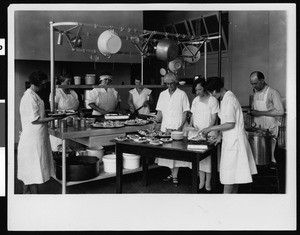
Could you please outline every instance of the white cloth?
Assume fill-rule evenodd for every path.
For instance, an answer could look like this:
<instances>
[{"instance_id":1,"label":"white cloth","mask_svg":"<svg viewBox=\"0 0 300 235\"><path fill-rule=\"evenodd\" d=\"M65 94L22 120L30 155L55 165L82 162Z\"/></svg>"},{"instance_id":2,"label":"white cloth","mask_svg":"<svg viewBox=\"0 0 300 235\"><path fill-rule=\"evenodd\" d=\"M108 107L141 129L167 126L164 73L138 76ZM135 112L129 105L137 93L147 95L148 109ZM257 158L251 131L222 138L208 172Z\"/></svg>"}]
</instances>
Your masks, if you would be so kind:
<instances>
[{"instance_id":1,"label":"white cloth","mask_svg":"<svg viewBox=\"0 0 300 235\"><path fill-rule=\"evenodd\" d=\"M256 127L260 127L264 129L269 129L269 131L273 134L275 138L272 138L271 143L272 156L271 158L273 162L276 162L274 155L275 148L276 144L276 139L278 135L279 126L279 122L278 121L275 117L265 116L260 116L258 117L254 117L254 122L256 123ZM266 86L266 88L261 92L256 92L253 99L253 106L254 110L263 111L267 111L269 110L267 106L267 100L268 94L270 90L270 87Z\"/></svg>"},{"instance_id":2,"label":"white cloth","mask_svg":"<svg viewBox=\"0 0 300 235\"><path fill-rule=\"evenodd\" d=\"M252 182L252 175L257 173L256 165L254 159L249 142L248 141L244 127L243 113L239 102L235 96L231 91L227 91L224 96L221 102L220 106L220 110L218 114L220 118L222 124L229 122L231 123L235 123L235 128L226 131L222 131L223 136L221 152L220 167L220 180L222 184L235 184L248 183Z\"/></svg>"},{"instance_id":3,"label":"white cloth","mask_svg":"<svg viewBox=\"0 0 300 235\"><path fill-rule=\"evenodd\" d=\"M140 94L135 87L134 89L133 89L128 92L131 94L132 94L133 102L133 104L135 108L136 109L140 108L144 103L145 101L149 100L149 97L152 91L151 90L147 88L143 88ZM144 114L146 115L150 113L150 109L148 105L147 107L144 107L139 110L138 111L139 114Z\"/></svg>"},{"instance_id":4,"label":"white cloth","mask_svg":"<svg viewBox=\"0 0 300 235\"><path fill-rule=\"evenodd\" d=\"M95 103L96 105L97 106L109 112L113 112L116 109L118 102L121 102L120 98L118 101L118 92L113 88L107 88L107 90L104 88L95 88L89 92L89 103ZM101 115L103 114L95 110L93 110L92 115Z\"/></svg>"},{"instance_id":5,"label":"white cloth","mask_svg":"<svg viewBox=\"0 0 300 235\"><path fill-rule=\"evenodd\" d=\"M188 138L192 138L198 135L199 132L204 128L209 127L210 123L211 123L213 114L214 114L218 113L219 109L219 105L218 101L215 97L211 96L209 96L208 100L203 100L198 96L196 97L195 97L192 103L191 110L191 111L193 115L193 121L194 127L198 127L198 131L189 131L188 136ZM206 158L199 162L199 167L200 171L211 173L211 156L206 157Z\"/></svg>"},{"instance_id":6,"label":"white cloth","mask_svg":"<svg viewBox=\"0 0 300 235\"><path fill-rule=\"evenodd\" d=\"M56 90L55 99L55 103L59 104L58 105L58 110L77 110L79 106L79 102L77 93L73 90L70 90L70 94L66 94L61 88L57 88ZM51 103L51 94L49 100Z\"/></svg>"},{"instance_id":7,"label":"white cloth","mask_svg":"<svg viewBox=\"0 0 300 235\"><path fill-rule=\"evenodd\" d=\"M167 128L174 129L178 129L182 122L182 114L185 112L190 110L189 101L187 96L185 92L177 88L171 96L168 89L160 93L156 109L162 112L162 118L161 131L166 131ZM156 158L155 162L161 166L166 166L170 168L179 167L189 167L189 162L180 161L160 158Z\"/></svg>"},{"instance_id":8,"label":"white cloth","mask_svg":"<svg viewBox=\"0 0 300 235\"><path fill-rule=\"evenodd\" d=\"M49 180L51 176L54 176L54 171L53 158L50 143L47 123L43 124L31 124L40 117L45 117L45 112L44 103L38 95L30 89L27 89L22 98L20 104L20 111L22 130L18 147L18 170L17 177L24 182L25 185L32 184L40 184Z\"/></svg>"}]
</instances>

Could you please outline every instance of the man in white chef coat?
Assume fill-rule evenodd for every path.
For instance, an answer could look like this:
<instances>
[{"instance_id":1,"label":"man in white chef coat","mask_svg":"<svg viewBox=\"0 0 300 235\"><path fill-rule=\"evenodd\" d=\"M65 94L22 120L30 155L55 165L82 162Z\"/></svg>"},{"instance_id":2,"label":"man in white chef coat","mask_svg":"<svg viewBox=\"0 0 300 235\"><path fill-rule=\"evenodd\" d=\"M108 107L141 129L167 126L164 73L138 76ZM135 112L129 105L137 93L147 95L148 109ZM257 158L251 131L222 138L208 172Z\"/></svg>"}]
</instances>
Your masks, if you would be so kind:
<instances>
[{"instance_id":1,"label":"man in white chef coat","mask_svg":"<svg viewBox=\"0 0 300 235\"><path fill-rule=\"evenodd\" d=\"M107 113L116 111L119 108L121 100L118 92L113 88L94 88L94 89L90 91L89 95L90 97L89 101L89 105L93 110L92 115L103 115ZM108 85L112 80L112 76L109 72L105 72L100 75L99 79L100 81L100 85Z\"/></svg>"},{"instance_id":2,"label":"man in white chef coat","mask_svg":"<svg viewBox=\"0 0 300 235\"><path fill-rule=\"evenodd\" d=\"M267 129L273 134L275 138L273 138L272 143L272 161L275 162L274 151L276 143L276 139L278 136L278 128L280 125L281 116L284 114L284 109L281 98L280 93L266 84L264 74L259 71L255 71L250 74L250 83L253 87L255 93L254 93L252 105L251 110L251 114L254 118L254 122L258 128Z\"/></svg>"},{"instance_id":3,"label":"man in white chef coat","mask_svg":"<svg viewBox=\"0 0 300 235\"><path fill-rule=\"evenodd\" d=\"M176 75L170 72L164 76L164 82L168 88L160 93L157 104L156 109L158 112L156 118L157 121L162 121L161 126L161 131L168 132L174 130L182 131L182 129L186 121L187 113L190 109L189 101L186 93L182 90L177 87L178 80ZM171 174L164 180L167 181L172 180L175 187L178 185L178 181L177 177L179 169L179 167L188 167L188 162L181 161L177 161L169 159L157 158L156 163L161 166L165 166L171 168Z\"/></svg>"}]
</instances>

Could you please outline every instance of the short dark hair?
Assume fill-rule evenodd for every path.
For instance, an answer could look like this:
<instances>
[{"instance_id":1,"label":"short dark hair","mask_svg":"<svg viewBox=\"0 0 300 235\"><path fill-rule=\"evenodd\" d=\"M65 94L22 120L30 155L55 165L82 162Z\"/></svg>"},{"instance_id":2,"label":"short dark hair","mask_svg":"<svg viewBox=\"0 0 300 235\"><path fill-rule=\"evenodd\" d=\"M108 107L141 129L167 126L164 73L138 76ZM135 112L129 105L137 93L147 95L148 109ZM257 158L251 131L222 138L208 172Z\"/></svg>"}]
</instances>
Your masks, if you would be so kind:
<instances>
[{"instance_id":1,"label":"short dark hair","mask_svg":"<svg viewBox=\"0 0 300 235\"><path fill-rule=\"evenodd\" d=\"M207 83L205 88L207 91L212 92L215 90L217 91L215 92L220 92L221 88L225 87L224 86L224 83L220 77L210 77L208 78L207 79Z\"/></svg>"},{"instance_id":2,"label":"short dark hair","mask_svg":"<svg viewBox=\"0 0 300 235\"><path fill-rule=\"evenodd\" d=\"M39 87L41 85L42 81L47 80L48 78L47 74L41 71L36 71L32 73L31 73L29 77L29 79L30 83L34 85Z\"/></svg>"},{"instance_id":3,"label":"short dark hair","mask_svg":"<svg viewBox=\"0 0 300 235\"><path fill-rule=\"evenodd\" d=\"M105 75L112 76L112 74L111 73L107 71L103 71L100 75L100 76Z\"/></svg>"},{"instance_id":4,"label":"short dark hair","mask_svg":"<svg viewBox=\"0 0 300 235\"><path fill-rule=\"evenodd\" d=\"M135 75L134 77L133 75L133 80L137 80L141 81L141 77L139 75Z\"/></svg>"},{"instance_id":5,"label":"short dark hair","mask_svg":"<svg viewBox=\"0 0 300 235\"><path fill-rule=\"evenodd\" d=\"M264 74L262 72L258 71L253 71L250 75L250 77L254 75L256 75L259 80L261 80L265 79Z\"/></svg>"},{"instance_id":6,"label":"short dark hair","mask_svg":"<svg viewBox=\"0 0 300 235\"><path fill-rule=\"evenodd\" d=\"M63 75L61 75L56 78L56 84L59 85L67 79L72 79L72 76L70 74L66 74L62 76Z\"/></svg>"},{"instance_id":7,"label":"short dark hair","mask_svg":"<svg viewBox=\"0 0 300 235\"><path fill-rule=\"evenodd\" d=\"M199 83L204 89L205 91L206 89L207 82L206 82L204 77L200 77L200 76L195 80L194 81L194 82L193 86L196 87Z\"/></svg>"}]
</instances>

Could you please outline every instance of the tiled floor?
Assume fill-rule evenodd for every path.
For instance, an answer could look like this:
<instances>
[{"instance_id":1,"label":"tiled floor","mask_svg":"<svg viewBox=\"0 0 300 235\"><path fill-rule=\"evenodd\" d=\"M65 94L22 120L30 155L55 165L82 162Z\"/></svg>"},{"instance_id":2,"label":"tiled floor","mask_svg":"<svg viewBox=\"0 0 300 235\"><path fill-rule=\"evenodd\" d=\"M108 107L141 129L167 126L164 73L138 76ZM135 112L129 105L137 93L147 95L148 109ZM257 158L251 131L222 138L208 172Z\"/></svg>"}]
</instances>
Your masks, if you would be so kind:
<instances>
[{"instance_id":1,"label":"tiled floor","mask_svg":"<svg viewBox=\"0 0 300 235\"><path fill-rule=\"evenodd\" d=\"M162 179L170 173L169 169L164 167L159 167L149 170L149 185L145 187L142 181L142 173L140 172L124 175L123 182L123 193L170 193L168 194L182 193L186 194L191 192L191 170L188 168L180 168L178 177L179 179L179 186L175 188L171 182L164 182ZM276 170L259 168L259 174L253 177L254 182L251 184L240 185L239 189L239 193L256 193L254 194L263 193L278 193L278 187L276 175ZM115 177L110 178L94 181L82 184L73 185L67 187L67 194L115 194ZM39 194L61 194L61 184L54 179L50 179L49 181L39 186ZM15 186L15 193L18 194L22 193L22 182L16 179ZM217 191L216 193L222 193L223 188L221 184L218 184Z\"/></svg>"}]
</instances>

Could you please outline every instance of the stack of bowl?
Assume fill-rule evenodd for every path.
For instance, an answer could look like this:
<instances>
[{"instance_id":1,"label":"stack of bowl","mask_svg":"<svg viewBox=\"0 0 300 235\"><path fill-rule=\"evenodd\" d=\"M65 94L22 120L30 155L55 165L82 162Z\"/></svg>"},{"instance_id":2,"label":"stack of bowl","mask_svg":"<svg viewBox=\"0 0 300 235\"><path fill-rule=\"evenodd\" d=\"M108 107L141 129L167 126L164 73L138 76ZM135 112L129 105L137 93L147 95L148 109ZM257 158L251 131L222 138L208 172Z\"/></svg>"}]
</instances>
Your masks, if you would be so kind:
<instances>
[{"instance_id":1,"label":"stack of bowl","mask_svg":"<svg viewBox=\"0 0 300 235\"><path fill-rule=\"evenodd\" d=\"M183 132L179 131L175 131L171 132L171 138L175 140L179 140L183 139Z\"/></svg>"}]
</instances>

